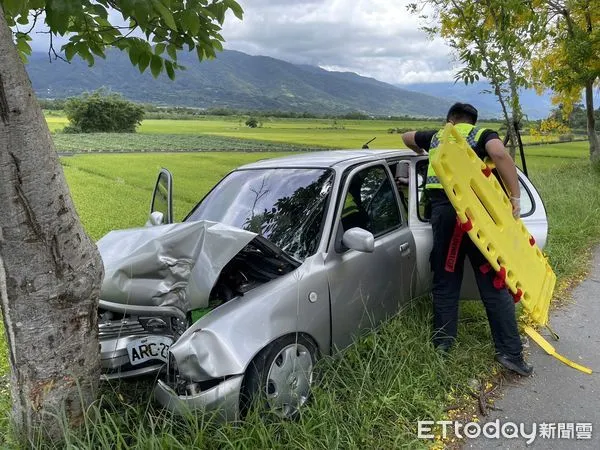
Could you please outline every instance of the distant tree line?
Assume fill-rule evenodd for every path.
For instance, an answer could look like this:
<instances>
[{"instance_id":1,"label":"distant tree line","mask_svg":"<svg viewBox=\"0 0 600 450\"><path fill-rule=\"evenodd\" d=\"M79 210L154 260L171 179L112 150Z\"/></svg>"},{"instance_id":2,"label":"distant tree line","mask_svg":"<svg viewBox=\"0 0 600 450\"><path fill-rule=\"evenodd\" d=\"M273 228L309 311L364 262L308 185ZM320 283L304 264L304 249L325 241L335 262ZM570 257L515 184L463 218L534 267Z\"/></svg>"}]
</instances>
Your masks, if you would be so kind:
<instances>
[{"instance_id":1,"label":"distant tree line","mask_svg":"<svg viewBox=\"0 0 600 450\"><path fill-rule=\"evenodd\" d=\"M200 108L176 106L166 106L150 104L137 104L144 110L146 119L192 119L202 116L244 116L301 119L335 119L358 120L379 120L416 121L429 121L437 123L441 121L443 117L416 117L408 115L372 115L358 111L335 114L327 114L304 111L304 112L276 110L248 110L223 107L205 108ZM42 109L52 111L64 111L69 99L42 99L38 100ZM502 120L497 118L485 119L486 122L501 122Z\"/></svg>"}]
</instances>

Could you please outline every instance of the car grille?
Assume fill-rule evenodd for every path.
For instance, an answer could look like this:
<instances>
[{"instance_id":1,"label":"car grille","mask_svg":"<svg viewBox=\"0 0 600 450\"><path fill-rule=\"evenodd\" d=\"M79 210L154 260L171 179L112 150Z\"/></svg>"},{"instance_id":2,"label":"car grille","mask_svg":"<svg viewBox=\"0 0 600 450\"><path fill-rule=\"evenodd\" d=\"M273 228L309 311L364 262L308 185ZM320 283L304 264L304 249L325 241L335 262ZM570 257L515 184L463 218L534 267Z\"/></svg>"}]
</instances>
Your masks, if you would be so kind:
<instances>
[{"instance_id":1,"label":"car grille","mask_svg":"<svg viewBox=\"0 0 600 450\"><path fill-rule=\"evenodd\" d=\"M124 336L137 335L146 333L144 328L137 319L128 318L127 320L101 323L99 323L99 337L102 339L118 338Z\"/></svg>"}]
</instances>

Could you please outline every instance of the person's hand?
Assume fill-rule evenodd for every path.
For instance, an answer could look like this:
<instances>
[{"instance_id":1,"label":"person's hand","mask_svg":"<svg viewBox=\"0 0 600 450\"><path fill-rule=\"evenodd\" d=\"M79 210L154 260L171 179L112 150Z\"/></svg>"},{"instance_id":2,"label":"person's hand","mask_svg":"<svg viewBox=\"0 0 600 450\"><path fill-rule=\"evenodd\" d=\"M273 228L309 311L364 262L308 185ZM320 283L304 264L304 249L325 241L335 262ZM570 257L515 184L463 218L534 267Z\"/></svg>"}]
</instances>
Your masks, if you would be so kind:
<instances>
[{"instance_id":1,"label":"person's hand","mask_svg":"<svg viewBox=\"0 0 600 450\"><path fill-rule=\"evenodd\" d=\"M510 199L512 207L512 213L514 218L519 218L520 216L520 197L517 197L511 196Z\"/></svg>"}]
</instances>

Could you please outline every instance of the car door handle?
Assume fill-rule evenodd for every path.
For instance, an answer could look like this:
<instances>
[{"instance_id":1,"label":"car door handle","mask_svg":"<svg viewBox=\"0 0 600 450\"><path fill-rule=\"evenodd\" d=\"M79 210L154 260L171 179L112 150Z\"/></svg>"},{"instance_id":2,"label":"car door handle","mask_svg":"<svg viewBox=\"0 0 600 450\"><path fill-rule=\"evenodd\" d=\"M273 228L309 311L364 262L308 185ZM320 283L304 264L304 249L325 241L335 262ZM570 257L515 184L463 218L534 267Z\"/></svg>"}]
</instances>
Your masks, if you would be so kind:
<instances>
[{"instance_id":1,"label":"car door handle","mask_svg":"<svg viewBox=\"0 0 600 450\"><path fill-rule=\"evenodd\" d=\"M410 251L410 246L408 242L404 242L406 243L401 244L399 248L399 249L401 253L405 253Z\"/></svg>"}]
</instances>

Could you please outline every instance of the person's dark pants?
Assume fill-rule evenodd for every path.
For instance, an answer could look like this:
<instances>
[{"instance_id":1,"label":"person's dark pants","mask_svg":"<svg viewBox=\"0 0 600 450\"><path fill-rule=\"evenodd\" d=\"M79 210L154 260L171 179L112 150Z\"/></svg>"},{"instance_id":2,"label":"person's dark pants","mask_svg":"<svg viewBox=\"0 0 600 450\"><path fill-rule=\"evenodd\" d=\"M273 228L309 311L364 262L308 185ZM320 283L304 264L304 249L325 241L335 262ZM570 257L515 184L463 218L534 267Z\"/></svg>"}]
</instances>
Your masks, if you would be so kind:
<instances>
[{"instance_id":1,"label":"person's dark pants","mask_svg":"<svg viewBox=\"0 0 600 450\"><path fill-rule=\"evenodd\" d=\"M459 249L454 272L445 271L445 265L451 239L457 222L455 210L443 190L430 190L431 204L431 223L433 231L433 246L430 260L433 273L434 337L434 345L448 348L456 338L459 306L459 298L463 276L464 260L467 254L474 270L476 280L486 311L497 353L518 359L521 355L522 347L516 320L514 302L506 288L496 289L493 284L495 273L492 269L485 274L478 268L488 262L465 232Z\"/></svg>"}]
</instances>

